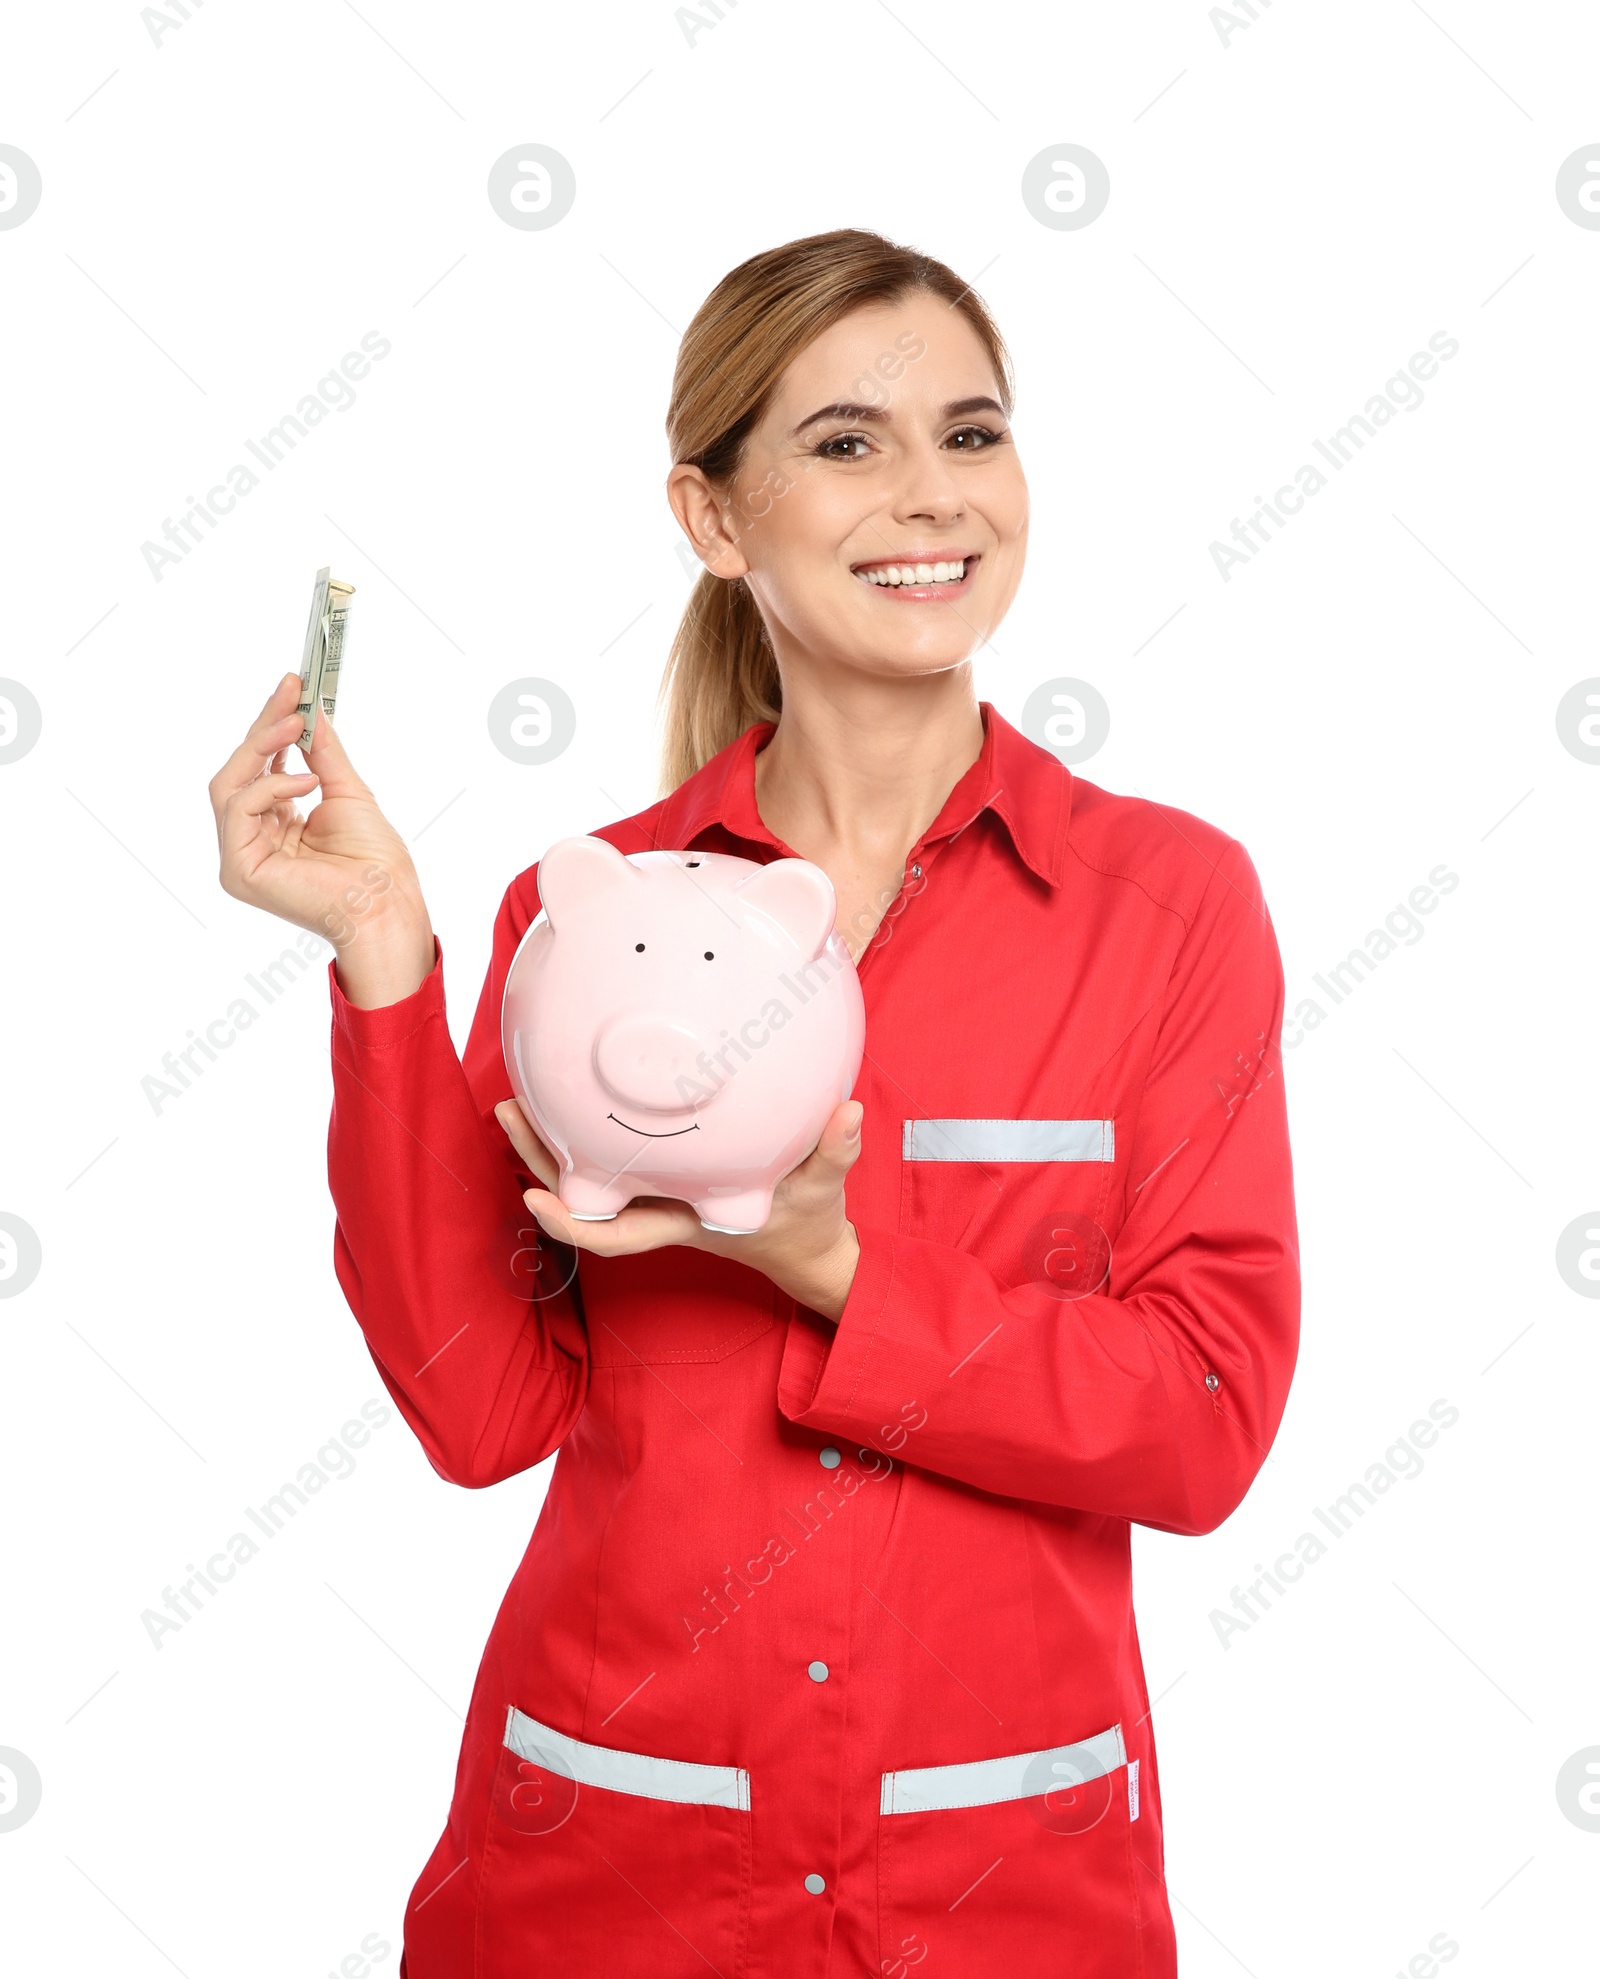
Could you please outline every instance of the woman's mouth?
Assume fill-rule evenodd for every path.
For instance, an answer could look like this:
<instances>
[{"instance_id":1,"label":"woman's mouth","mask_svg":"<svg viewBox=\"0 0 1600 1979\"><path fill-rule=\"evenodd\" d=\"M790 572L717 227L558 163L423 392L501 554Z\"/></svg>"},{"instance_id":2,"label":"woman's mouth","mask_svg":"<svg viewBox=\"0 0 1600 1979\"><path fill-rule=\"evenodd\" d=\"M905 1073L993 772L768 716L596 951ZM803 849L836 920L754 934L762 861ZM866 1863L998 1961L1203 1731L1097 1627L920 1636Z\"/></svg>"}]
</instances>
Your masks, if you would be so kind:
<instances>
[{"instance_id":1,"label":"woman's mouth","mask_svg":"<svg viewBox=\"0 0 1600 1979\"><path fill-rule=\"evenodd\" d=\"M964 592L970 585L980 558L976 552L953 557L912 552L852 566L853 575L882 594L906 601L950 600Z\"/></svg>"}]
</instances>

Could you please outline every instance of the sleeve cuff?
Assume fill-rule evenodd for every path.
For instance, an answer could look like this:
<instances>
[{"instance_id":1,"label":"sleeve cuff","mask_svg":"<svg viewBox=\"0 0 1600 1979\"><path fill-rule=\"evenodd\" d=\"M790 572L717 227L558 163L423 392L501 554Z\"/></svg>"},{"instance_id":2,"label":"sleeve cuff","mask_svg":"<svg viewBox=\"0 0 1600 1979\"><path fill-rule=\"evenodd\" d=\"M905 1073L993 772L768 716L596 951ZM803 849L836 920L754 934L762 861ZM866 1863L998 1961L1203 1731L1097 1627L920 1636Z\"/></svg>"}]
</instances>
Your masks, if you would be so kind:
<instances>
[{"instance_id":1,"label":"sleeve cuff","mask_svg":"<svg viewBox=\"0 0 1600 1979\"><path fill-rule=\"evenodd\" d=\"M860 1435L858 1408L872 1408L870 1373L895 1271L895 1239L881 1230L856 1225L860 1254L849 1294L836 1326L798 1305L791 1320L779 1377L778 1402L785 1417L802 1425Z\"/></svg>"},{"instance_id":2,"label":"sleeve cuff","mask_svg":"<svg viewBox=\"0 0 1600 1979\"><path fill-rule=\"evenodd\" d=\"M434 935L434 967L412 994L392 1004L371 1008L358 1007L348 1000L338 982L336 971L337 956L327 963L333 1021L336 1032L356 1046L382 1046L395 1044L419 1030L431 1017L444 1015L445 1007L441 941Z\"/></svg>"}]
</instances>

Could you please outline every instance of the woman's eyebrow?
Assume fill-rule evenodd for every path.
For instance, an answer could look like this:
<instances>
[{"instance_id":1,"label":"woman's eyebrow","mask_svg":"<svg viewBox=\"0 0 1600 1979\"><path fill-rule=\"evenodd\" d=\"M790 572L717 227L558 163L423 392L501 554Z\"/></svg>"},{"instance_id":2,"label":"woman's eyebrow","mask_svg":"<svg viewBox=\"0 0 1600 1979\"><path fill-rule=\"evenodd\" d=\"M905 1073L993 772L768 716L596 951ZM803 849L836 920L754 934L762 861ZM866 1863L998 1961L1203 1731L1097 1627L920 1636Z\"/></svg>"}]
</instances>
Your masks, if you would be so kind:
<instances>
[{"instance_id":1,"label":"woman's eyebrow","mask_svg":"<svg viewBox=\"0 0 1600 1979\"><path fill-rule=\"evenodd\" d=\"M875 407L848 401L838 401L819 409L799 422L792 430L791 437L796 437L811 425L825 418L836 417L856 422L885 422L890 416L888 409L882 406ZM1004 410L992 397L975 396L950 402L943 409L942 417L949 418L982 411L992 412L1004 418Z\"/></svg>"},{"instance_id":2,"label":"woman's eyebrow","mask_svg":"<svg viewBox=\"0 0 1600 1979\"><path fill-rule=\"evenodd\" d=\"M791 437L797 436L812 424L829 417L838 417L856 421L885 421L889 415L884 408L868 406L848 401L839 401L823 407L804 418L792 430Z\"/></svg>"}]
</instances>

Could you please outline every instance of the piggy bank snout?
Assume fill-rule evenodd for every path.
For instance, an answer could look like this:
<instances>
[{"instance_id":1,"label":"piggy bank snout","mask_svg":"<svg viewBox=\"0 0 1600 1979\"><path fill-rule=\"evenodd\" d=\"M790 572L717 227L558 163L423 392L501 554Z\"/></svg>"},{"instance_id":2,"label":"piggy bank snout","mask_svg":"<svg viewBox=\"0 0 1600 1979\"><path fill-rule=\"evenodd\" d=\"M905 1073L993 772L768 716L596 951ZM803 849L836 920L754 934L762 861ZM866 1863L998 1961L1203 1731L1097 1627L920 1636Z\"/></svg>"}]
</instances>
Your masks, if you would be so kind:
<instances>
[{"instance_id":1,"label":"piggy bank snout","mask_svg":"<svg viewBox=\"0 0 1600 1979\"><path fill-rule=\"evenodd\" d=\"M711 1040L688 1021L636 1014L615 1018L599 1031L592 1051L595 1074L610 1097L634 1109L657 1113L680 1113L697 1109L713 1095L715 1084L700 1061L708 1054Z\"/></svg>"}]
</instances>

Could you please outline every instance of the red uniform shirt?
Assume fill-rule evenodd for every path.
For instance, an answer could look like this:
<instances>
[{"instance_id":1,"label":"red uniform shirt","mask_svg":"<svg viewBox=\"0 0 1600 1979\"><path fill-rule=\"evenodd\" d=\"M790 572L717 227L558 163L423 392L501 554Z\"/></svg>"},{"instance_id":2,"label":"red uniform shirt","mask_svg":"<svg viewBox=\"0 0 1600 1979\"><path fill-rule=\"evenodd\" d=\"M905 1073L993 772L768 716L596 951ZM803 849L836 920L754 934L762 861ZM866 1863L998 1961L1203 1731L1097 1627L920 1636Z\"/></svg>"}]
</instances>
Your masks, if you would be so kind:
<instances>
[{"instance_id":1,"label":"red uniform shirt","mask_svg":"<svg viewBox=\"0 0 1600 1979\"><path fill-rule=\"evenodd\" d=\"M858 965L867 1015L862 1152L845 1185L861 1259L837 1327L746 1266L680 1246L607 1260L544 1239L520 1196L527 1177L491 1109L511 1093L499 1043L501 991L517 940L539 911L536 867L509 886L463 1064L446 1029L442 964L403 1002L362 1011L333 987L334 1108L329 1141L338 1276L387 1387L442 1477L484 1487L557 1454L546 1501L489 1639L470 1705L448 1825L414 1888L405 1919L407 1979L526 1979L526 1974L928 1979L1068 1971L1077 1979L1164 1979L1176 1970L1149 1708L1130 1599L1130 1521L1182 1534L1211 1531L1240 1503L1278 1428L1296 1355L1300 1282L1279 1040L1282 967L1254 868L1240 843L1190 814L1109 793L1067 770L983 703L984 747L909 856L905 886ZM762 860L791 855L757 815L753 759L774 725L759 723L662 802L599 833L622 851L701 848Z\"/></svg>"}]
</instances>

